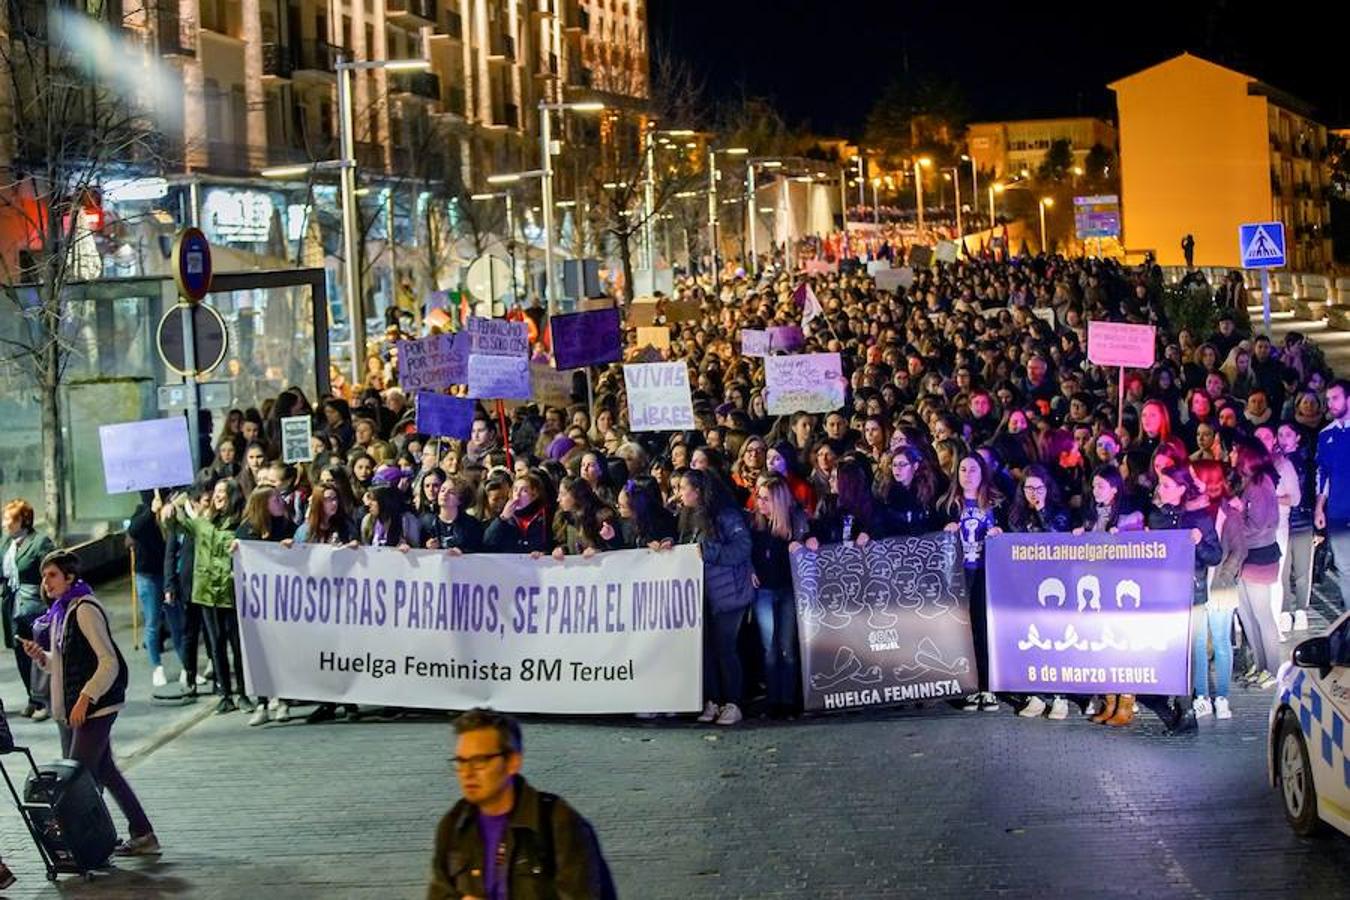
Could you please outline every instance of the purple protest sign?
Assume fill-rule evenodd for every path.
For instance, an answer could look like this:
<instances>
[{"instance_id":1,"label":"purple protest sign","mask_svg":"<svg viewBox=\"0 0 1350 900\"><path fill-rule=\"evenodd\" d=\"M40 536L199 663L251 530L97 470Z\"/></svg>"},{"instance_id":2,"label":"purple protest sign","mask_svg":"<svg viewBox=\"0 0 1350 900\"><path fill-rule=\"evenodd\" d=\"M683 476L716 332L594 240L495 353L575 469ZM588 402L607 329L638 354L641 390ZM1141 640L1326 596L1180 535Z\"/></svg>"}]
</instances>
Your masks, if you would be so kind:
<instances>
[{"instance_id":1,"label":"purple protest sign","mask_svg":"<svg viewBox=\"0 0 1350 900\"><path fill-rule=\"evenodd\" d=\"M767 329L769 338L769 346L771 351L780 351L789 352L800 349L806 344L802 327L795 325L790 326L774 326Z\"/></svg>"},{"instance_id":2,"label":"purple protest sign","mask_svg":"<svg viewBox=\"0 0 1350 900\"><path fill-rule=\"evenodd\" d=\"M432 392L418 391L415 401L417 430L428 435L464 439L470 436L475 404L472 400Z\"/></svg>"},{"instance_id":3,"label":"purple protest sign","mask_svg":"<svg viewBox=\"0 0 1350 900\"><path fill-rule=\"evenodd\" d=\"M1190 624L1193 589L1194 546L1188 531L1151 531L1115 534L1005 534L986 539L988 630L990 687L994 691L1079 694L1110 693L1189 695Z\"/></svg>"},{"instance_id":4,"label":"purple protest sign","mask_svg":"<svg viewBox=\"0 0 1350 900\"><path fill-rule=\"evenodd\" d=\"M557 369L567 369L618 362L622 357L619 309L611 307L551 317L550 324L554 359Z\"/></svg>"},{"instance_id":5,"label":"purple protest sign","mask_svg":"<svg viewBox=\"0 0 1350 900\"><path fill-rule=\"evenodd\" d=\"M467 379L467 342L452 334L438 334L417 340L400 341L396 344L398 360L399 384L406 391L443 388L455 384L463 384Z\"/></svg>"}]
</instances>

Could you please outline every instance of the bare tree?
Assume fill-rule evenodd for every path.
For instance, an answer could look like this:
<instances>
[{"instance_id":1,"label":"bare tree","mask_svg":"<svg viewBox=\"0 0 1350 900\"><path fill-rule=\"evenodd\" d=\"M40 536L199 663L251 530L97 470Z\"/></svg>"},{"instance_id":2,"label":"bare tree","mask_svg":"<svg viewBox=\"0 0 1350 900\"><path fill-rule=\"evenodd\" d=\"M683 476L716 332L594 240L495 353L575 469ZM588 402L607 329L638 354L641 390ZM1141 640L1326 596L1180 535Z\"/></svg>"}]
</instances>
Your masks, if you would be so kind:
<instances>
[{"instance_id":1,"label":"bare tree","mask_svg":"<svg viewBox=\"0 0 1350 900\"><path fill-rule=\"evenodd\" d=\"M99 179L116 170L146 174L161 170L162 148L158 135L168 131L154 114L163 88L152 66L149 80L140 66L125 65L143 49L123 37L126 20L108 22L108 11L123 5L90 0L77 13L67 6L24 0L3 0L0 10L0 113L6 146L0 147L0 207L11 221L20 221L28 236L27 245L0 249L0 290L24 324L16 338L3 338L0 362L16 365L34 381L40 404L43 497L48 525L58 543L65 538L67 515L62 480L65 453L61 426L61 386L70 358L77 351L69 328L68 285L86 275L96 275L88 257L91 239L85 210L95 196Z\"/></svg>"}]
</instances>

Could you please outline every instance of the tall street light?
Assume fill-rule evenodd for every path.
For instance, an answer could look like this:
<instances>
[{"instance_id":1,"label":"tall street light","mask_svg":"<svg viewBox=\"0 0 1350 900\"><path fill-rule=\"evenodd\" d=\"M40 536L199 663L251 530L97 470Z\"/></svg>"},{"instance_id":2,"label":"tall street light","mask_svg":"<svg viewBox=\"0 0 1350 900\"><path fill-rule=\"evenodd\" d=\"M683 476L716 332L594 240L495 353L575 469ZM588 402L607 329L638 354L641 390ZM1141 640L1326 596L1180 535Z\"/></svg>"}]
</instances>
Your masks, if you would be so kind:
<instances>
[{"instance_id":1,"label":"tall street light","mask_svg":"<svg viewBox=\"0 0 1350 900\"><path fill-rule=\"evenodd\" d=\"M990 227L991 233L996 224L996 216L995 195L1003 193L1006 187L1000 182L994 182L988 188L988 196Z\"/></svg>"},{"instance_id":2,"label":"tall street light","mask_svg":"<svg viewBox=\"0 0 1350 900\"><path fill-rule=\"evenodd\" d=\"M969 161L970 165L972 181L972 212L978 221L978 175L976 162L973 156L968 154L961 154L960 159L963 161ZM992 215L991 213L990 227L993 227Z\"/></svg>"},{"instance_id":3,"label":"tall street light","mask_svg":"<svg viewBox=\"0 0 1350 900\"><path fill-rule=\"evenodd\" d=\"M860 211L865 208L865 169L863 156L861 152L852 159L856 163L858 190L858 195Z\"/></svg>"},{"instance_id":4,"label":"tall street light","mask_svg":"<svg viewBox=\"0 0 1350 900\"><path fill-rule=\"evenodd\" d=\"M915 182L917 217L917 230L921 238L924 229L924 205L922 181L922 169L933 166L931 158L925 156L916 158L913 163Z\"/></svg>"},{"instance_id":5,"label":"tall street light","mask_svg":"<svg viewBox=\"0 0 1350 900\"><path fill-rule=\"evenodd\" d=\"M654 232L655 182L655 142L656 137L671 138L684 138L693 137L698 133L692 129L675 129L659 130L650 126L645 132L645 180L643 194L643 223L640 250L640 267L650 271L654 270L655 244Z\"/></svg>"},{"instance_id":6,"label":"tall street light","mask_svg":"<svg viewBox=\"0 0 1350 900\"><path fill-rule=\"evenodd\" d=\"M553 255L553 221L554 217L552 152L553 144L551 133L551 113L555 111L598 112L605 110L605 105L597 101L551 103L541 100L538 107L540 112L541 176L542 207L546 276L547 308L550 318L557 312L558 287Z\"/></svg>"},{"instance_id":7,"label":"tall street light","mask_svg":"<svg viewBox=\"0 0 1350 900\"><path fill-rule=\"evenodd\" d=\"M1048 255L1049 249L1047 242L1046 221L1046 209L1053 206L1054 202L1053 197L1042 197L1039 201L1040 230L1041 252Z\"/></svg>"},{"instance_id":8,"label":"tall street light","mask_svg":"<svg viewBox=\"0 0 1350 900\"><path fill-rule=\"evenodd\" d=\"M960 176L958 167L954 166L947 170L951 173L951 179L953 183L955 192L955 218L957 235L962 238L964 234L962 222L961 193L960 188Z\"/></svg>"},{"instance_id":9,"label":"tall street light","mask_svg":"<svg viewBox=\"0 0 1350 900\"><path fill-rule=\"evenodd\" d=\"M720 272L718 246L718 209L717 188L718 172L716 162L716 156L719 152L729 156L743 156L749 153L748 148L737 147L717 149L710 146L708 150L708 167L709 177L708 200L708 218L710 249L714 296L720 295Z\"/></svg>"},{"instance_id":10,"label":"tall street light","mask_svg":"<svg viewBox=\"0 0 1350 900\"><path fill-rule=\"evenodd\" d=\"M747 212L747 223L750 251L750 271L753 276L758 276L758 261L756 233L757 207L757 190L755 176L756 167L764 169L777 169L783 166L782 161L768 158L756 157L747 160L747 171L748 193L746 206Z\"/></svg>"},{"instance_id":11,"label":"tall street light","mask_svg":"<svg viewBox=\"0 0 1350 900\"><path fill-rule=\"evenodd\" d=\"M870 181L872 189L873 211L873 215L874 225L879 225L879 207L878 190L882 180L880 177L874 176Z\"/></svg>"},{"instance_id":12,"label":"tall street light","mask_svg":"<svg viewBox=\"0 0 1350 900\"><path fill-rule=\"evenodd\" d=\"M505 201L506 230L508 236L507 249L511 259L511 287L513 302L519 303L519 298L516 280L515 249L515 225L513 199L512 191L505 191L476 193L470 196L470 200L480 202L501 199ZM528 275L528 255L526 261L526 271ZM492 298L489 305L497 299Z\"/></svg>"}]
</instances>

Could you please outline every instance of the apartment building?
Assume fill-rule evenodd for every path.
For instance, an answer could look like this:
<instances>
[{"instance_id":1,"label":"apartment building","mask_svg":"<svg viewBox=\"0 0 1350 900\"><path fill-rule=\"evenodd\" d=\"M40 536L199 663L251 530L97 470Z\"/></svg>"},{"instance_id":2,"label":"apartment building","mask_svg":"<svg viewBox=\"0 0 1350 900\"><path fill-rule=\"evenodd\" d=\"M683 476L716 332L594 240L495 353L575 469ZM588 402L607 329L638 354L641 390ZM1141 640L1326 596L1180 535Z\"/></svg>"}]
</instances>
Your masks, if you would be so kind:
<instances>
[{"instance_id":1,"label":"apartment building","mask_svg":"<svg viewBox=\"0 0 1350 900\"><path fill-rule=\"evenodd\" d=\"M973 123L968 126L967 139L968 151L981 171L992 171L995 178L1015 176L1025 170L1034 172L1053 143L1059 140L1069 141L1075 164L1081 166L1092 147L1099 144L1109 150L1115 151L1117 142L1116 130L1110 122L1090 117L1060 118Z\"/></svg>"},{"instance_id":2,"label":"apartment building","mask_svg":"<svg viewBox=\"0 0 1350 900\"><path fill-rule=\"evenodd\" d=\"M1238 227L1241 223L1277 219L1285 224L1289 267L1295 271L1325 271L1332 263L1330 228L1328 134L1307 103L1248 75L1185 53L1107 85L1116 93L1120 122L1123 230L1127 247L1135 251L1154 250L1162 266L1184 264L1180 243L1186 233L1194 235L1196 265L1236 267L1240 262Z\"/></svg>"}]
</instances>

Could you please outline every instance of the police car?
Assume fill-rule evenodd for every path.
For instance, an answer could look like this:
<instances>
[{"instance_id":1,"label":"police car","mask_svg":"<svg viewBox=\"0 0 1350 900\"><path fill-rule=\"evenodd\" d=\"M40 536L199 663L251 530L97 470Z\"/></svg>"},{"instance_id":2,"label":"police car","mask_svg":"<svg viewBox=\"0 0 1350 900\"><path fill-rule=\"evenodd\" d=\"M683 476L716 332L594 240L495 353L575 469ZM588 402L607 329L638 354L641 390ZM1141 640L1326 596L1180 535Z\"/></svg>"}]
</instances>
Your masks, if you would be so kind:
<instances>
[{"instance_id":1,"label":"police car","mask_svg":"<svg viewBox=\"0 0 1350 900\"><path fill-rule=\"evenodd\" d=\"M1287 821L1298 835L1310 835L1319 829L1323 821L1350 836L1350 727L1350 612L1338 618L1325 635L1304 640L1294 648L1291 661L1284 663L1279 671L1274 701L1269 718L1268 773L1271 786L1280 788Z\"/></svg>"}]
</instances>

